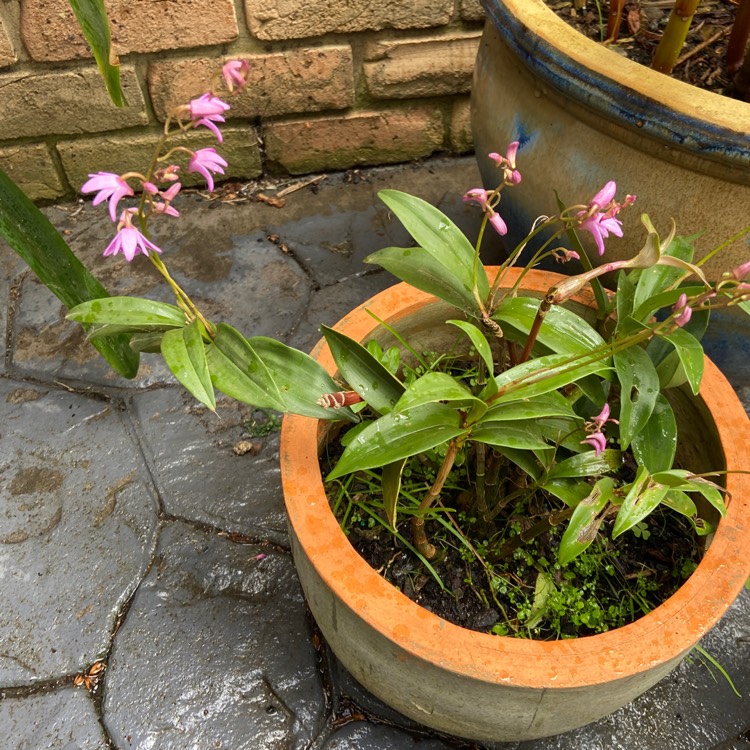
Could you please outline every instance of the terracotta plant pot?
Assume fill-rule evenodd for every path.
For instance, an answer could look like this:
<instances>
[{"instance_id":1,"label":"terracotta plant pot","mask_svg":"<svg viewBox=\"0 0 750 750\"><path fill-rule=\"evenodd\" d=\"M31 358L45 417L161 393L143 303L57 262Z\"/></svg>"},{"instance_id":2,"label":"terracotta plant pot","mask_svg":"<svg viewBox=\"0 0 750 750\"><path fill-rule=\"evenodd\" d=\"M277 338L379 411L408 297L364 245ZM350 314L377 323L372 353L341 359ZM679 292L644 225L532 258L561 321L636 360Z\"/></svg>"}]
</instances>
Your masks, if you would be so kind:
<instances>
[{"instance_id":1,"label":"terracotta plant pot","mask_svg":"<svg viewBox=\"0 0 750 750\"><path fill-rule=\"evenodd\" d=\"M626 236L608 241L606 258L633 257L646 237L639 223L640 212L647 210L659 231L666 235L673 217L682 236L705 231L697 246L701 255L747 226L750 201L750 104L705 91L647 68L583 36L556 16L541 0L483 0L488 19L477 59L472 88L472 124L479 167L486 187L497 186L497 169L486 153L503 150L513 139L521 142L518 158L523 180L515 189L505 191L499 209L510 227L509 243L517 244L537 217L555 210L555 189L566 204L585 203L609 180L616 180L621 194L637 193L637 205L622 214ZM721 264L708 265L709 275L747 260L744 242L723 254Z\"/></svg>"},{"instance_id":2,"label":"terracotta plant pot","mask_svg":"<svg viewBox=\"0 0 750 750\"><path fill-rule=\"evenodd\" d=\"M285 416L281 435L281 471L294 558L309 606L327 642L353 676L380 699L407 716L440 731L482 741L506 741L530 739L571 730L602 717L629 702L664 677L721 617L741 590L750 570L750 478L742 474L728 474L729 508L697 570L670 600L634 623L617 630L572 640L545 642L494 636L462 629L421 608L376 573L351 546L332 513L324 492L318 460L327 425L309 418ZM747 462L746 446L750 443L750 425L740 402L722 375L708 360L700 398L681 391L672 402L682 427L683 458L695 469L740 468ZM341 321L336 327L359 341L375 337L385 345L393 343L392 337L365 312L366 307L420 348L434 346L452 309L403 283L378 294ZM543 294L560 276L532 270L523 282L524 291ZM332 374L336 369L327 347L321 343L313 354ZM586 305L591 298L581 295L576 302Z\"/></svg>"}]
</instances>

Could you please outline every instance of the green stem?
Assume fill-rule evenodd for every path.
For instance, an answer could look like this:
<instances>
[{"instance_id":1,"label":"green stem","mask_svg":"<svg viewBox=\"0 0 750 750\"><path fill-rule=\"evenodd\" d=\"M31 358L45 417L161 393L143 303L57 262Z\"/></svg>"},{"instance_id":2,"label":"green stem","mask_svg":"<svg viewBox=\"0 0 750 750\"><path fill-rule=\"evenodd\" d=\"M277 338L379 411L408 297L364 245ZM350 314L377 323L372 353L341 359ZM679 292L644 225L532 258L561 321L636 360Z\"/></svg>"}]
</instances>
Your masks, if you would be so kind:
<instances>
[{"instance_id":1,"label":"green stem","mask_svg":"<svg viewBox=\"0 0 750 750\"><path fill-rule=\"evenodd\" d=\"M428 560L434 559L437 555L437 548L429 542L425 529L424 511L430 508L439 496L452 468L460 446L459 439L453 439L449 443L447 452L433 484L425 495L418 508L419 514L414 516L411 521L413 541L419 552Z\"/></svg>"},{"instance_id":2,"label":"green stem","mask_svg":"<svg viewBox=\"0 0 750 750\"><path fill-rule=\"evenodd\" d=\"M652 68L660 72L670 74L683 46L692 20L700 0L677 0L673 8L665 30L655 52L652 62Z\"/></svg>"}]
</instances>

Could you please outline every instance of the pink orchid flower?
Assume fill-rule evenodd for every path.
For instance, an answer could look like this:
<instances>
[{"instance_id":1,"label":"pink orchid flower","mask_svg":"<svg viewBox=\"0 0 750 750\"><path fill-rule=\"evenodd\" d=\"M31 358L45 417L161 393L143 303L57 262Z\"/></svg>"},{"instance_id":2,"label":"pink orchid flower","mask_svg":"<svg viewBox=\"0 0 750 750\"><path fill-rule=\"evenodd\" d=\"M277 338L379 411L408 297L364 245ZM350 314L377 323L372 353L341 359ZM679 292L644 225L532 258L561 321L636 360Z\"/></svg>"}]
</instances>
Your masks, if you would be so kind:
<instances>
[{"instance_id":1,"label":"pink orchid flower","mask_svg":"<svg viewBox=\"0 0 750 750\"><path fill-rule=\"evenodd\" d=\"M492 207L489 202L490 196L487 191L482 188L474 188L466 192L462 198L463 202L472 202L482 207L483 211L487 214L489 222L501 237L506 234L508 230L506 224L502 218Z\"/></svg>"},{"instance_id":2,"label":"pink orchid flower","mask_svg":"<svg viewBox=\"0 0 750 750\"><path fill-rule=\"evenodd\" d=\"M224 64L222 68L222 73L227 89L231 92L237 91L241 92L247 86L247 75L249 71L249 62L246 60L231 60Z\"/></svg>"},{"instance_id":3,"label":"pink orchid flower","mask_svg":"<svg viewBox=\"0 0 750 750\"><path fill-rule=\"evenodd\" d=\"M517 185L522 179L520 172L516 168L516 156L520 144L519 141L513 141L507 148L505 157L495 152L488 153L489 158L495 162L496 166L503 169L504 177L504 181L508 184Z\"/></svg>"},{"instance_id":4,"label":"pink orchid flower","mask_svg":"<svg viewBox=\"0 0 750 750\"><path fill-rule=\"evenodd\" d=\"M89 174L89 179L81 188L81 192L85 193L98 192L92 201L92 205L96 206L105 200L109 200L109 210L112 221L116 221L116 217L117 205L122 198L128 196L134 196L134 191L126 181L116 174L105 172L99 172L95 174Z\"/></svg>"},{"instance_id":5,"label":"pink orchid flower","mask_svg":"<svg viewBox=\"0 0 750 750\"><path fill-rule=\"evenodd\" d=\"M594 449L596 457L606 449L607 440L602 430L607 421L617 423L617 420L610 418L610 408L608 403L605 403L599 415L586 422L585 427L589 434L580 443L591 445Z\"/></svg>"},{"instance_id":6,"label":"pink orchid flower","mask_svg":"<svg viewBox=\"0 0 750 750\"><path fill-rule=\"evenodd\" d=\"M221 115L231 107L231 106L208 92L197 99L192 100L188 106L194 127L203 126L208 127L215 135L219 143L223 143L223 137L219 129L215 123L225 123L225 118Z\"/></svg>"},{"instance_id":7,"label":"pink orchid flower","mask_svg":"<svg viewBox=\"0 0 750 750\"><path fill-rule=\"evenodd\" d=\"M194 152L188 167L188 172L196 172L202 175L207 182L207 186L210 191L214 191L214 181L211 172L219 174L224 174L224 167L227 167L227 162L216 152L214 148L203 148Z\"/></svg>"},{"instance_id":8,"label":"pink orchid flower","mask_svg":"<svg viewBox=\"0 0 750 750\"><path fill-rule=\"evenodd\" d=\"M604 241L610 234L619 237L623 237L622 225L621 221L615 217L624 205L628 205L636 200L634 196L628 196L623 204L613 203L617 184L613 181L609 181L590 201L588 210L579 212L577 218L581 219L580 228L591 233L596 244L599 255L603 255L605 250Z\"/></svg>"},{"instance_id":9,"label":"pink orchid flower","mask_svg":"<svg viewBox=\"0 0 750 750\"><path fill-rule=\"evenodd\" d=\"M118 226L118 232L103 253L104 256L114 256L121 252L130 263L139 252L147 256L150 251L161 253L161 249L148 240L137 228L132 225L131 216L136 213L136 209L131 208L123 211Z\"/></svg>"},{"instance_id":10,"label":"pink orchid flower","mask_svg":"<svg viewBox=\"0 0 750 750\"><path fill-rule=\"evenodd\" d=\"M682 327L690 321L692 314L692 308L687 304L688 300L687 295L684 293L680 295L672 310L675 315L674 322L677 326Z\"/></svg>"}]
</instances>

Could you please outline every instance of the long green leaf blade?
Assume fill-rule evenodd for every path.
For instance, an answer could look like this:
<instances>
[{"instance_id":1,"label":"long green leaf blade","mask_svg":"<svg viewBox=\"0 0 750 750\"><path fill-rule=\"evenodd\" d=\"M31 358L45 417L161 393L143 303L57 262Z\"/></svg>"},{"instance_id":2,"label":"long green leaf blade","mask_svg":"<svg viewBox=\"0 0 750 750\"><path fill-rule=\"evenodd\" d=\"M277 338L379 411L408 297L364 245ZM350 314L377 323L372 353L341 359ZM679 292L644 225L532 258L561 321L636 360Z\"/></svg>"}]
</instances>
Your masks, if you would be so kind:
<instances>
[{"instance_id":1,"label":"long green leaf blade","mask_svg":"<svg viewBox=\"0 0 750 750\"><path fill-rule=\"evenodd\" d=\"M491 445L510 448L531 450L536 449L545 449L549 447L545 441L542 429L534 423L519 420L519 421L490 422L476 425L471 431L470 440Z\"/></svg>"},{"instance_id":2,"label":"long green leaf blade","mask_svg":"<svg viewBox=\"0 0 750 750\"><path fill-rule=\"evenodd\" d=\"M586 550L595 539L603 520L602 512L612 496L614 488L614 481L608 477L604 477L596 482L589 495L578 503L576 507L561 540L558 550L558 561L561 565L565 565Z\"/></svg>"},{"instance_id":3,"label":"long green leaf blade","mask_svg":"<svg viewBox=\"0 0 750 750\"><path fill-rule=\"evenodd\" d=\"M381 417L357 434L356 438L349 443L336 466L326 479L331 480L356 471L383 466L430 449L461 435L465 430L461 424L460 417L456 410L442 404L426 404L407 412L396 414L392 412Z\"/></svg>"},{"instance_id":4,"label":"long green leaf blade","mask_svg":"<svg viewBox=\"0 0 750 750\"><path fill-rule=\"evenodd\" d=\"M633 436L631 447L638 464L645 466L648 471L653 474L671 469L675 458L677 442L677 428L675 415L667 399L663 394L659 394L652 413L644 427Z\"/></svg>"},{"instance_id":5,"label":"long green leaf blade","mask_svg":"<svg viewBox=\"0 0 750 750\"><path fill-rule=\"evenodd\" d=\"M237 400L261 408L268 408L284 412L286 405L270 373L254 350L243 336L229 325L221 323L217 327L215 339L206 352L208 366L212 382L216 389Z\"/></svg>"},{"instance_id":6,"label":"long green leaf blade","mask_svg":"<svg viewBox=\"0 0 750 750\"><path fill-rule=\"evenodd\" d=\"M563 478L597 476L618 471L622 464L622 455L620 451L613 449L606 449L597 456L595 450L587 451L570 457L556 464L549 473L548 478Z\"/></svg>"},{"instance_id":7,"label":"long green leaf blade","mask_svg":"<svg viewBox=\"0 0 750 750\"><path fill-rule=\"evenodd\" d=\"M171 330L164 333L161 342L161 353L168 367L178 380L198 401L214 411L216 407L215 395L211 380L206 357L206 349L198 321L195 321L185 328Z\"/></svg>"},{"instance_id":8,"label":"long green leaf blade","mask_svg":"<svg viewBox=\"0 0 750 750\"><path fill-rule=\"evenodd\" d=\"M0 234L31 269L45 286L69 308L92 299L108 297L108 292L75 256L65 241L50 222L9 177L0 168ZM100 352L113 369L126 378L133 378L138 371L139 355L129 347L129 336L118 335L92 341L92 345Z\"/></svg>"},{"instance_id":9,"label":"long green leaf blade","mask_svg":"<svg viewBox=\"0 0 750 750\"><path fill-rule=\"evenodd\" d=\"M120 81L120 75L119 62L112 49L109 22L103 0L69 0L70 5L89 44L112 101L117 107L123 107L125 103Z\"/></svg>"},{"instance_id":10,"label":"long green leaf blade","mask_svg":"<svg viewBox=\"0 0 750 750\"><path fill-rule=\"evenodd\" d=\"M600 360L586 362L579 364L571 363L571 356L566 354L552 354L537 358L511 368L496 376L495 381L501 395L493 399L493 404L534 397L563 387L594 373L604 373L610 369L609 363L610 357L606 357Z\"/></svg>"},{"instance_id":11,"label":"long green leaf blade","mask_svg":"<svg viewBox=\"0 0 750 750\"><path fill-rule=\"evenodd\" d=\"M379 414L385 414L391 411L404 392L405 387L389 370L360 343L340 332L326 326L320 326L335 361L344 380Z\"/></svg>"},{"instance_id":12,"label":"long green leaf blade","mask_svg":"<svg viewBox=\"0 0 750 750\"><path fill-rule=\"evenodd\" d=\"M453 271L462 284L470 289L473 288L473 280L475 251L473 246L458 227L438 209L420 198L395 190L382 190L378 194L381 200L393 211L416 242L445 266ZM489 292L489 285L483 269L479 264L477 283L480 298L485 300Z\"/></svg>"},{"instance_id":13,"label":"long green leaf blade","mask_svg":"<svg viewBox=\"0 0 750 750\"><path fill-rule=\"evenodd\" d=\"M617 352L614 356L614 364L621 387L620 410L619 419L621 448L626 449L637 434L645 427L651 416L660 392L659 377L653 364L646 351L637 345Z\"/></svg>"},{"instance_id":14,"label":"long green leaf blade","mask_svg":"<svg viewBox=\"0 0 750 750\"><path fill-rule=\"evenodd\" d=\"M698 395L704 368L704 353L701 343L691 334L682 328L678 328L674 331L663 336L674 346L688 382L694 395Z\"/></svg>"},{"instance_id":15,"label":"long green leaf blade","mask_svg":"<svg viewBox=\"0 0 750 750\"><path fill-rule=\"evenodd\" d=\"M429 372L416 380L408 387L394 407L394 411L403 412L423 404L430 403L447 402L458 408L470 409L477 414L481 414L486 408L484 402L472 395L471 391L464 385L446 373L434 372Z\"/></svg>"},{"instance_id":16,"label":"long green leaf blade","mask_svg":"<svg viewBox=\"0 0 750 750\"><path fill-rule=\"evenodd\" d=\"M578 315L562 307L554 306L548 311L539 330L537 342L551 352L567 354L584 354L605 344L604 340L594 328ZM537 314L541 300L527 297L515 297L504 300L491 318L503 324L507 336L524 340L530 331ZM506 327L511 326L517 335L512 337L512 331Z\"/></svg>"},{"instance_id":17,"label":"long green leaf blade","mask_svg":"<svg viewBox=\"0 0 750 750\"><path fill-rule=\"evenodd\" d=\"M494 403L478 421L482 423L489 422L526 419L533 420L549 417L559 416L563 417L576 415L570 404L557 390L534 397L522 400Z\"/></svg>"},{"instance_id":18,"label":"long green leaf blade","mask_svg":"<svg viewBox=\"0 0 750 750\"><path fill-rule=\"evenodd\" d=\"M468 336L478 354L482 359L487 369L487 372L490 377L494 374L494 361L490 345L484 333L474 324L470 322L461 320L448 320L446 322L459 328Z\"/></svg>"},{"instance_id":19,"label":"long green leaf blade","mask_svg":"<svg viewBox=\"0 0 750 750\"><path fill-rule=\"evenodd\" d=\"M349 408L326 408L317 404L317 400L323 395L338 391L340 387L328 374L319 363L306 354L271 338L258 336L248 339L249 344L262 361L264 366L271 375L288 412L320 419L342 419L353 422L359 421Z\"/></svg>"},{"instance_id":20,"label":"long green leaf blade","mask_svg":"<svg viewBox=\"0 0 750 750\"><path fill-rule=\"evenodd\" d=\"M118 296L91 300L78 305L69 311L66 317L71 320L86 324L126 326L136 328L147 326L181 328L186 325L185 315L179 308L173 305L138 297Z\"/></svg>"},{"instance_id":21,"label":"long green leaf blade","mask_svg":"<svg viewBox=\"0 0 750 750\"><path fill-rule=\"evenodd\" d=\"M461 310L474 310L477 306L470 289L455 276L452 270L421 247L404 248L388 247L378 250L365 258L365 262L379 265L386 270L403 281L456 307Z\"/></svg>"}]
</instances>

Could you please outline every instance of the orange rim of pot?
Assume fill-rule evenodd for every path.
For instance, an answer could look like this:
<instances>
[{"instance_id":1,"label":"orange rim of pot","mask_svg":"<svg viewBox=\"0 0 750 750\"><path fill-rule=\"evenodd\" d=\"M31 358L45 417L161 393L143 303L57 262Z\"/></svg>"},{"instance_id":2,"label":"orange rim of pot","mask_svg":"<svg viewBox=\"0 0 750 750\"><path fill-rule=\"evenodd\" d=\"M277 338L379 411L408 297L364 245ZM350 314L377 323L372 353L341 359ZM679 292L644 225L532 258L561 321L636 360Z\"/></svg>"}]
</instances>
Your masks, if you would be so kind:
<instances>
[{"instance_id":1,"label":"orange rim of pot","mask_svg":"<svg viewBox=\"0 0 750 750\"><path fill-rule=\"evenodd\" d=\"M503 637L467 630L446 621L416 604L384 579L359 556L341 530L329 506L324 490L318 459L318 420L288 414L284 419L281 437L281 474L289 520L305 555L334 594L371 626L411 655L440 665L445 669L485 681L532 688L589 686L639 673L684 654L721 618L740 591L750 572L750 524L750 478L746 475L728 473L726 480L729 497L727 515L719 524L712 543L692 575L671 598L650 613L631 624L604 633L567 640L543 641ZM735 392L715 365L707 358L700 396L713 415L728 469L744 468L750 437L750 422ZM356 340L363 340L379 326L367 310L390 323L409 315L435 298L405 284L397 284L362 304L335 326ZM523 289L545 293L559 275L532 270L523 279ZM332 375L337 369L326 345L321 341L312 354ZM590 305L592 296L585 292L573 299ZM520 269L509 269L507 281L512 284Z\"/></svg>"}]
</instances>

